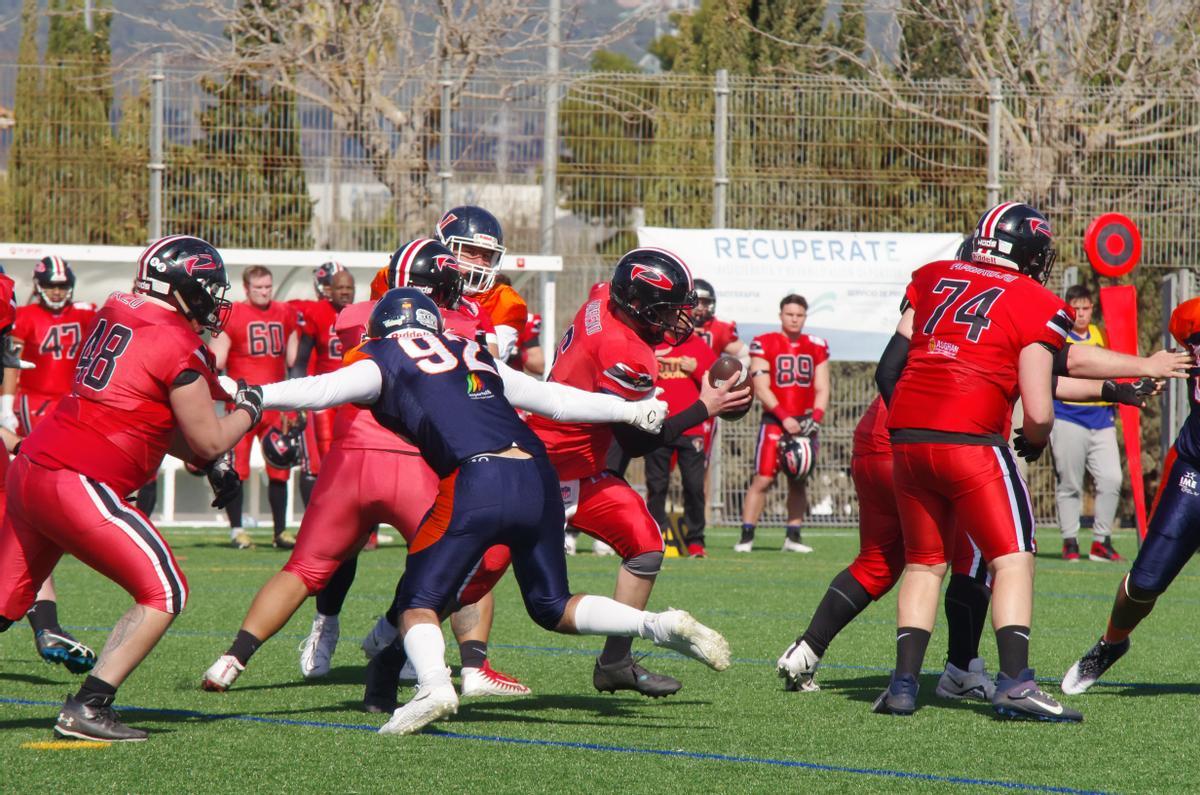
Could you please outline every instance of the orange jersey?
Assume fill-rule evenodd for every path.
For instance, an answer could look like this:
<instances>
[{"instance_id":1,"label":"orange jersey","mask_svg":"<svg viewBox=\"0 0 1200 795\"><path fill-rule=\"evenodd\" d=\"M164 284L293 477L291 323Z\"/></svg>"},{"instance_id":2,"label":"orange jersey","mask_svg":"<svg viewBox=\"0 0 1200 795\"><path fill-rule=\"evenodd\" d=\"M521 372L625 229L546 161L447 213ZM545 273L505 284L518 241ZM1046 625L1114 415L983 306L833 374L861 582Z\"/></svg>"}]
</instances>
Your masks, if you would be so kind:
<instances>
[{"instance_id":1,"label":"orange jersey","mask_svg":"<svg viewBox=\"0 0 1200 795\"><path fill-rule=\"evenodd\" d=\"M510 285L498 284L485 293L475 296L475 300L481 305L495 326L505 325L515 329L520 334L525 327L528 316L528 309L525 301Z\"/></svg>"}]
</instances>

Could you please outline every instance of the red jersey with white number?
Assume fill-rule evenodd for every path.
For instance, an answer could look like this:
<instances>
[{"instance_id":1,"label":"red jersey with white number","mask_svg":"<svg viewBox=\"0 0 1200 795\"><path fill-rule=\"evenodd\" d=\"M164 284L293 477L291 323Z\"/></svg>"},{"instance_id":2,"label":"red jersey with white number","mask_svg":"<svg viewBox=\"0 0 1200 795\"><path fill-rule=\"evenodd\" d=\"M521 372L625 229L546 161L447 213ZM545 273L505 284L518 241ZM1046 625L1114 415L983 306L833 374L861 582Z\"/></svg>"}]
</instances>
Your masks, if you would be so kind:
<instances>
[{"instance_id":1,"label":"red jersey with white number","mask_svg":"<svg viewBox=\"0 0 1200 795\"><path fill-rule=\"evenodd\" d=\"M296 310L299 332L313 339L313 349L308 361L307 374L312 375L319 375L334 371L341 367L344 350L341 340L337 336L335 325L338 313L332 302L326 299L312 300L297 299L287 302Z\"/></svg>"},{"instance_id":2,"label":"red jersey with white number","mask_svg":"<svg viewBox=\"0 0 1200 795\"><path fill-rule=\"evenodd\" d=\"M830 355L828 345L822 338L804 334L793 340L782 332L773 332L753 338L750 348L750 356L766 359L770 376L770 388L779 403L773 412L764 412L764 419L770 419L774 414L774 419L781 421L785 418L800 416L815 406L815 374L817 366L829 359Z\"/></svg>"},{"instance_id":3,"label":"red jersey with white number","mask_svg":"<svg viewBox=\"0 0 1200 795\"><path fill-rule=\"evenodd\" d=\"M736 322L732 321L723 321L713 317L703 325L696 328L693 334L710 346L713 352L718 356L724 353L729 344L739 339Z\"/></svg>"},{"instance_id":4,"label":"red jersey with white number","mask_svg":"<svg viewBox=\"0 0 1200 795\"><path fill-rule=\"evenodd\" d=\"M889 429L921 429L985 436L1001 436L1010 422L1013 404L1018 396L1018 359L1022 348L1038 342L1057 352L1065 343L1067 331L1073 326L1074 312L1062 300L1028 276L1006 268L955 261L937 261L915 271L904 298L915 311L913 333L908 358L891 403Z\"/></svg>"},{"instance_id":5,"label":"red jersey with white number","mask_svg":"<svg viewBox=\"0 0 1200 795\"><path fill-rule=\"evenodd\" d=\"M18 308L12 336L22 345L21 359L34 364L36 368L20 371L18 389L23 393L29 393L57 399L71 391L76 363L86 335L97 311L93 305L80 303L66 305L60 312L53 312L38 302Z\"/></svg>"},{"instance_id":6,"label":"red jersey with white number","mask_svg":"<svg viewBox=\"0 0 1200 795\"><path fill-rule=\"evenodd\" d=\"M257 307L247 302L235 302L223 333L230 338L230 347L226 363L226 371L230 378L243 379L252 384L265 384L286 379L286 346L288 337L297 329L297 318L295 309L285 302L273 301L265 307Z\"/></svg>"},{"instance_id":7,"label":"red jersey with white number","mask_svg":"<svg viewBox=\"0 0 1200 795\"><path fill-rule=\"evenodd\" d=\"M588 298L559 343L549 379L590 392L606 392L628 400L639 400L653 395L658 372L658 364L651 347L611 312L608 282L593 286ZM604 469L607 452L612 440L611 427L606 424L565 424L532 415L529 424L546 445L551 461L562 480L573 480L598 473Z\"/></svg>"},{"instance_id":8,"label":"red jersey with white number","mask_svg":"<svg viewBox=\"0 0 1200 795\"><path fill-rule=\"evenodd\" d=\"M132 294L114 293L100 310L81 351L71 394L64 398L50 417L40 423L22 445L21 452L37 463L50 469L70 469L108 485L119 494L127 494L141 487L153 477L169 447L177 425L168 400L174 381L186 370L196 371L207 383L211 396L218 401L229 397L218 385L210 353L188 321L175 311Z\"/></svg>"},{"instance_id":9,"label":"red jersey with white number","mask_svg":"<svg viewBox=\"0 0 1200 795\"><path fill-rule=\"evenodd\" d=\"M659 372L656 385L664 390L660 398L668 404L668 415L674 415L694 404L699 397L702 380L717 357L705 341L692 334L682 345L673 346L662 344L653 350L659 361ZM686 437L706 434L708 422L702 422L682 432ZM696 367L691 373L686 373L678 360L685 357L696 359Z\"/></svg>"}]
</instances>

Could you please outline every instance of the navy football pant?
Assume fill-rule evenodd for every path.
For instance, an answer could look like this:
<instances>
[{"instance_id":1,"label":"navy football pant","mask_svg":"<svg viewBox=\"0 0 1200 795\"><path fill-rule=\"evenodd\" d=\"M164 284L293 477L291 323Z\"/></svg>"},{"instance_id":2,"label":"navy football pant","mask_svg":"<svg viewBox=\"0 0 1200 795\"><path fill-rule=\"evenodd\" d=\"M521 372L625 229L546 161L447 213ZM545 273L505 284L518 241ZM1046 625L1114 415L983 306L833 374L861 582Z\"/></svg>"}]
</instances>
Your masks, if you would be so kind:
<instances>
[{"instance_id":1,"label":"navy football pant","mask_svg":"<svg viewBox=\"0 0 1200 795\"><path fill-rule=\"evenodd\" d=\"M1165 462L1163 478L1151 512L1147 535L1135 560L1129 576L1129 584L1143 591L1155 594L1163 593L1200 547L1200 469L1178 457L1173 447Z\"/></svg>"},{"instance_id":2,"label":"navy football pant","mask_svg":"<svg viewBox=\"0 0 1200 795\"><path fill-rule=\"evenodd\" d=\"M443 614L458 603L458 597L489 547L499 544L511 548L513 569L530 616L542 627L553 630L561 618L570 597L562 539L564 512L557 475L544 456L527 459L505 458L483 454L464 462L456 471L442 480L437 498L410 545L406 568L398 596L400 609L425 608Z\"/></svg>"}]
</instances>

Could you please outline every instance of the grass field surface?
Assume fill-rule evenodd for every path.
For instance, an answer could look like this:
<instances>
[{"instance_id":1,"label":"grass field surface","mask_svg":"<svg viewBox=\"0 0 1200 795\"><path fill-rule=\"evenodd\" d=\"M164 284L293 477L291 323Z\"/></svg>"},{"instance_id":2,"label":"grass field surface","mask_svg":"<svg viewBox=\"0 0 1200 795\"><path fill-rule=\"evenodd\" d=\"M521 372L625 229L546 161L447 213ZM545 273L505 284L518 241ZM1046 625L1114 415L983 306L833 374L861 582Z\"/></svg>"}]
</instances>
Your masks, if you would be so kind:
<instances>
[{"instance_id":1,"label":"grass field surface","mask_svg":"<svg viewBox=\"0 0 1200 795\"><path fill-rule=\"evenodd\" d=\"M774 671L775 659L805 626L831 578L851 560L858 544L853 529L806 532L813 555L781 554L782 531L762 530L755 553L735 556L733 530L711 532L709 560L668 559L650 608L683 607L730 638L735 665L720 674L639 640L634 649L650 653L646 663L685 682L682 692L661 701L593 691L590 674L599 639L549 634L527 619L511 576L499 586L492 663L533 687L531 698L463 700L458 715L413 737L381 737L373 732L386 718L359 712L364 658L357 644L388 602L406 556L402 545L364 554L342 617L342 639L329 677L308 683L299 676L297 646L307 634L313 613L311 600L257 655L231 691L218 695L199 690L200 674L227 648L254 593L286 559L268 546L240 552L227 548L222 531L197 529L166 532L192 586L189 606L158 647L119 692L117 706L126 722L152 732L147 743L105 746L51 742L56 709L80 678L37 659L27 623L0 636L0 791L241 792L373 792L792 791L818 792L1041 791L1178 792L1200 788L1200 762L1196 758L1198 577L1191 566L1134 636L1132 650L1091 693L1065 699L1086 715L1081 725L1000 722L984 704L941 702L933 693L945 648L944 624L935 632L922 680L921 709L912 719L872 715L869 704L885 685L893 654L894 592L869 609L833 643L820 670L818 693L785 693ZM1042 532L1032 662L1052 694L1063 671L1099 637L1125 564L1067 563L1056 558L1057 533ZM107 631L129 604L125 593L71 558L56 570L62 624L99 650ZM583 554L570 560L571 584L578 591L611 593L618 561ZM995 671L995 645L988 632L983 653ZM1126 534L1115 541L1131 559L1135 542ZM450 639L448 660L457 667L457 648Z\"/></svg>"}]
</instances>

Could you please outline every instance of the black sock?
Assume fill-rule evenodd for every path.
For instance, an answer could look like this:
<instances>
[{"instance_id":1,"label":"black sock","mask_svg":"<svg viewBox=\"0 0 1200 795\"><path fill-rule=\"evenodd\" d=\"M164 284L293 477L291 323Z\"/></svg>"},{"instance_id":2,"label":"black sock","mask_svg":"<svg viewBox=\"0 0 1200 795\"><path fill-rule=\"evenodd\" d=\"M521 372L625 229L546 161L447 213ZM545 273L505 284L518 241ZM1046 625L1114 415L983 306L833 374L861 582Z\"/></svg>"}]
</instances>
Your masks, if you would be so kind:
<instances>
[{"instance_id":1,"label":"black sock","mask_svg":"<svg viewBox=\"0 0 1200 795\"><path fill-rule=\"evenodd\" d=\"M59 628L56 602L52 600L37 600L26 614L35 635L42 630L55 630Z\"/></svg>"},{"instance_id":2,"label":"black sock","mask_svg":"<svg viewBox=\"0 0 1200 795\"><path fill-rule=\"evenodd\" d=\"M225 509L230 525L232 529L241 529L244 504L245 481L242 481L235 495L228 504Z\"/></svg>"},{"instance_id":3,"label":"black sock","mask_svg":"<svg viewBox=\"0 0 1200 795\"><path fill-rule=\"evenodd\" d=\"M913 627L898 627L896 636L897 654L896 675L909 674L915 677L919 676L924 657L931 633L925 630Z\"/></svg>"},{"instance_id":4,"label":"black sock","mask_svg":"<svg viewBox=\"0 0 1200 795\"><path fill-rule=\"evenodd\" d=\"M316 608L318 613L328 616L334 616L339 615L349 590L355 579L358 557L354 556L342 562L328 582L324 589L316 595Z\"/></svg>"},{"instance_id":5,"label":"black sock","mask_svg":"<svg viewBox=\"0 0 1200 795\"><path fill-rule=\"evenodd\" d=\"M743 523L741 527L741 535L742 539L753 538L755 534L756 524L748 523Z\"/></svg>"},{"instance_id":6,"label":"black sock","mask_svg":"<svg viewBox=\"0 0 1200 795\"><path fill-rule=\"evenodd\" d=\"M288 483L283 481L270 480L268 486L268 499L272 516L275 536L282 534L286 528L286 512L288 495L287 491Z\"/></svg>"},{"instance_id":7,"label":"black sock","mask_svg":"<svg viewBox=\"0 0 1200 795\"><path fill-rule=\"evenodd\" d=\"M376 657L382 665L386 666L390 669L398 672L403 668L407 661L407 655L403 645L403 641L402 637L398 636L394 641L379 652Z\"/></svg>"},{"instance_id":8,"label":"black sock","mask_svg":"<svg viewBox=\"0 0 1200 795\"><path fill-rule=\"evenodd\" d=\"M608 637L599 658L600 663L603 665L612 664L631 657L631 652L633 639L626 637Z\"/></svg>"},{"instance_id":9,"label":"black sock","mask_svg":"<svg viewBox=\"0 0 1200 795\"><path fill-rule=\"evenodd\" d=\"M979 657L979 645L986 621L986 616L991 596L991 590L987 585L964 574L952 574L945 594L944 609L948 624L948 661L963 671L967 670L971 660Z\"/></svg>"},{"instance_id":10,"label":"black sock","mask_svg":"<svg viewBox=\"0 0 1200 795\"><path fill-rule=\"evenodd\" d=\"M1028 668L1030 627L1015 625L1007 625L996 630L996 639L998 650L1000 671L1011 678L1017 679L1021 672Z\"/></svg>"},{"instance_id":11,"label":"black sock","mask_svg":"<svg viewBox=\"0 0 1200 795\"><path fill-rule=\"evenodd\" d=\"M801 540L801 531L802 525L794 525L790 524L786 526L786 537L791 541L799 543Z\"/></svg>"},{"instance_id":12,"label":"black sock","mask_svg":"<svg viewBox=\"0 0 1200 795\"><path fill-rule=\"evenodd\" d=\"M239 630L232 645L226 653L233 656L245 667L249 660L262 644L262 641L250 633L244 630Z\"/></svg>"},{"instance_id":13,"label":"black sock","mask_svg":"<svg viewBox=\"0 0 1200 795\"><path fill-rule=\"evenodd\" d=\"M461 662L462 668L481 668L487 658L487 643L483 641L468 640L459 644Z\"/></svg>"},{"instance_id":14,"label":"black sock","mask_svg":"<svg viewBox=\"0 0 1200 795\"><path fill-rule=\"evenodd\" d=\"M93 706L106 706L112 703L115 698L117 688L94 676L88 674L74 698L78 701Z\"/></svg>"},{"instance_id":15,"label":"black sock","mask_svg":"<svg viewBox=\"0 0 1200 795\"><path fill-rule=\"evenodd\" d=\"M136 506L139 511L148 517L155 509L157 502L157 480L152 480L139 489L136 496Z\"/></svg>"},{"instance_id":16,"label":"black sock","mask_svg":"<svg viewBox=\"0 0 1200 795\"><path fill-rule=\"evenodd\" d=\"M316 480L316 476L308 474L302 474L299 479L299 487L301 498L306 509L311 499L312 492L315 486Z\"/></svg>"},{"instance_id":17,"label":"black sock","mask_svg":"<svg viewBox=\"0 0 1200 795\"><path fill-rule=\"evenodd\" d=\"M819 656L823 656L828 646L841 630L859 615L873 600L863 587L846 568L834 577L812 618L808 627L801 637Z\"/></svg>"}]
</instances>

